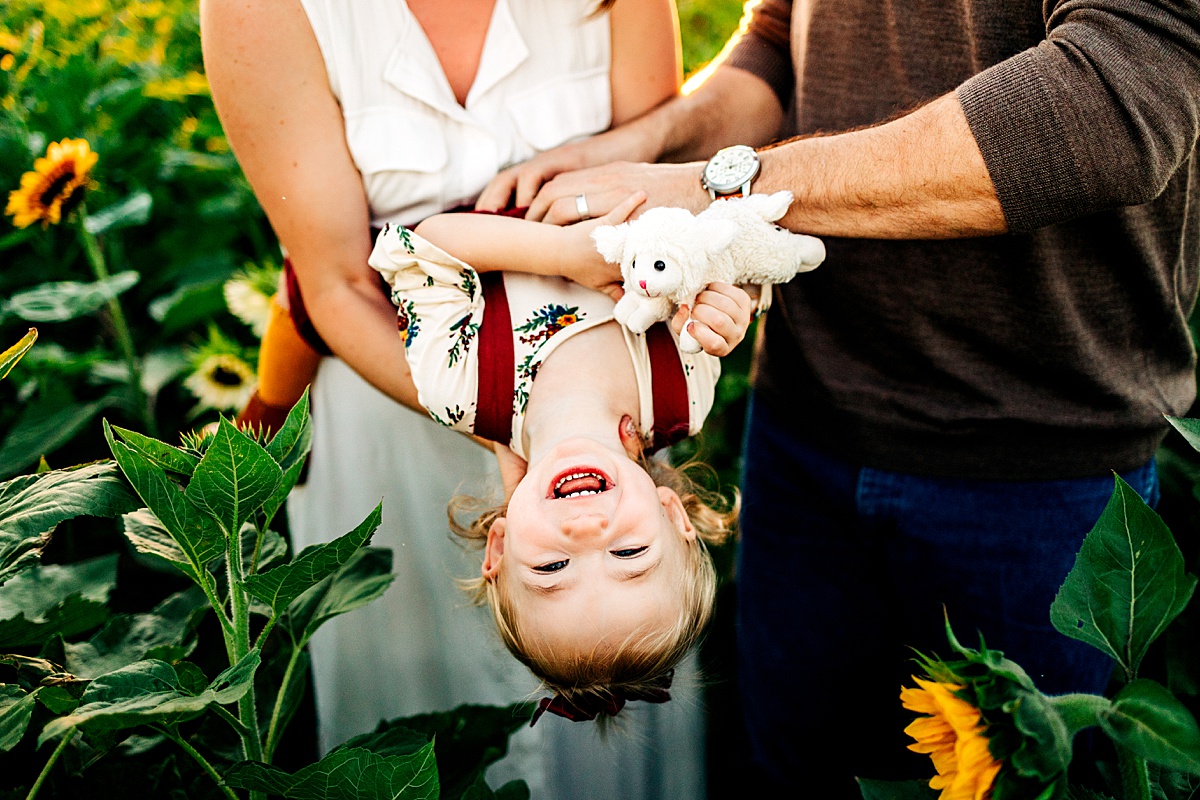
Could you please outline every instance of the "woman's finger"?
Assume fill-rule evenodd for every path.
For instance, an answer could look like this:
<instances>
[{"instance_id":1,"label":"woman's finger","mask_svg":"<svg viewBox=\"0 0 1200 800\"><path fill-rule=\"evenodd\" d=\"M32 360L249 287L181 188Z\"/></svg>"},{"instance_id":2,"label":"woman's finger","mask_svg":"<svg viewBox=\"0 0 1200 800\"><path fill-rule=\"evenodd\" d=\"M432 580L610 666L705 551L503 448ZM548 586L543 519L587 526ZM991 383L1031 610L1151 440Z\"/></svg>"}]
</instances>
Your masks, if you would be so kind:
<instances>
[{"instance_id":1,"label":"woman's finger","mask_svg":"<svg viewBox=\"0 0 1200 800\"><path fill-rule=\"evenodd\" d=\"M485 211L499 211L506 207L518 182L518 168L514 167L500 172L491 180L481 193L475 206L476 210Z\"/></svg>"},{"instance_id":2,"label":"woman's finger","mask_svg":"<svg viewBox=\"0 0 1200 800\"><path fill-rule=\"evenodd\" d=\"M545 164L536 167L532 166L521 174L516 184L516 196L515 205L519 208L529 206L540 189L553 174L555 170L551 165Z\"/></svg>"}]
</instances>

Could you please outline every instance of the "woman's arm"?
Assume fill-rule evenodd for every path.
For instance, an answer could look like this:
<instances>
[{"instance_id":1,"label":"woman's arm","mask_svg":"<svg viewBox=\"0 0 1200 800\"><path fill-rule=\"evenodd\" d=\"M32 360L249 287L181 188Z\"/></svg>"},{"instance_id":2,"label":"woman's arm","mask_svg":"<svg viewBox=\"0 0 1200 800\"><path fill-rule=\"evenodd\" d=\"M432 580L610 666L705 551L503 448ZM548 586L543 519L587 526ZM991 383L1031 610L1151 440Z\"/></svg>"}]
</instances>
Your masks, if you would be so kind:
<instances>
[{"instance_id":1,"label":"woman's arm","mask_svg":"<svg viewBox=\"0 0 1200 800\"><path fill-rule=\"evenodd\" d=\"M362 181L346 146L341 111L329 87L320 50L299 0L200 0L203 55L214 101L235 155L295 268L310 316L331 350L372 385L411 408L419 408L401 341L396 334L396 310L378 288L378 277L366 264L371 248L368 207Z\"/></svg>"},{"instance_id":2,"label":"woman's arm","mask_svg":"<svg viewBox=\"0 0 1200 800\"><path fill-rule=\"evenodd\" d=\"M610 11L612 127L617 127L641 116L678 93L682 80L682 64L677 13L674 0L619 0ZM610 153L593 139L563 145L535 156L528 161L499 173L482 192L476 204L476 209L493 211L505 208L511 199L518 208L528 206L542 184L559 173L602 164L616 159L651 160L651 155L615 147Z\"/></svg>"}]
</instances>

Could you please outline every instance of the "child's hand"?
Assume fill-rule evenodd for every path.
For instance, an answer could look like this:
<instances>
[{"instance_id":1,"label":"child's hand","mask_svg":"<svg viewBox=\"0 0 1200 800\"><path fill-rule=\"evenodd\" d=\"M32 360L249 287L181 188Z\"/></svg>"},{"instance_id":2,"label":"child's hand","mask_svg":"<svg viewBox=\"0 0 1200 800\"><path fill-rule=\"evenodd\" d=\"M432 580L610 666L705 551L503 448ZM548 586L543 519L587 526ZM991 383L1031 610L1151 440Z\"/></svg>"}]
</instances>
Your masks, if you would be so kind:
<instances>
[{"instance_id":1,"label":"child's hand","mask_svg":"<svg viewBox=\"0 0 1200 800\"><path fill-rule=\"evenodd\" d=\"M689 308L682 304L671 321L672 328L678 336L685 323L689 324L690 333L700 344L705 352L718 357L728 355L745 336L753 314L754 302L748 293L739 287L728 283L715 282L708 285L697 297L689 318Z\"/></svg>"},{"instance_id":2,"label":"child's hand","mask_svg":"<svg viewBox=\"0 0 1200 800\"><path fill-rule=\"evenodd\" d=\"M646 200L646 193L639 191L628 197L605 215L573 224L563 228L571 238L573 245L566 254L567 259L564 265L563 275L572 281L607 294L615 301L622 296L620 265L607 263L599 254L590 234L597 227L608 225L617 225L627 221Z\"/></svg>"}]
</instances>

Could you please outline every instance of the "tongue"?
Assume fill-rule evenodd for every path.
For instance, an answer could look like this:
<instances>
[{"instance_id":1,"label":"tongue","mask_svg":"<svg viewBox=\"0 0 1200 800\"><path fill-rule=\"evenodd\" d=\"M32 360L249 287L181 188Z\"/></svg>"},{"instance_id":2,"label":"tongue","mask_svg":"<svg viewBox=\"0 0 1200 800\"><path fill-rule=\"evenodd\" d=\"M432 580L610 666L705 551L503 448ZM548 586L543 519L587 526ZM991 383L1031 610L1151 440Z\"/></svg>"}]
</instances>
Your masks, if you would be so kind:
<instances>
[{"instance_id":1,"label":"tongue","mask_svg":"<svg viewBox=\"0 0 1200 800\"><path fill-rule=\"evenodd\" d=\"M557 493L560 497L583 491L594 491L598 492L603 490L603 482L598 476L587 476L576 478L568 481L558 488Z\"/></svg>"}]
</instances>

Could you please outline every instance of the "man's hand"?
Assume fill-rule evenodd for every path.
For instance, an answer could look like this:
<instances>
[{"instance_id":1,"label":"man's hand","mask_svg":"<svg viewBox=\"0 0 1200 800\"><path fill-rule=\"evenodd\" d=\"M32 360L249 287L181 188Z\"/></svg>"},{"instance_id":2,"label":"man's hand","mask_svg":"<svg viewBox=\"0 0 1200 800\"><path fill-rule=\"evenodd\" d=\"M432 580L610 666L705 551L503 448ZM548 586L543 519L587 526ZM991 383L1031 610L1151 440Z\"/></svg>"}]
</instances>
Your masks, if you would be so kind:
<instances>
[{"instance_id":1,"label":"man's hand","mask_svg":"<svg viewBox=\"0 0 1200 800\"><path fill-rule=\"evenodd\" d=\"M682 304L669 324L678 336L686 322L689 326L689 331L700 344L705 352L718 357L728 355L744 338L753 314L754 301L747 292L737 286L727 283L715 282L710 284L697 297L689 319L689 308Z\"/></svg>"},{"instance_id":2,"label":"man's hand","mask_svg":"<svg viewBox=\"0 0 1200 800\"><path fill-rule=\"evenodd\" d=\"M606 294L616 301L623 295L620 265L607 263L599 254L591 237L591 232L598 227L608 225L617 225L626 221L646 200L646 192L638 191L625 198L615 207L601 217L569 225L565 229L571 236L573 247L564 252L563 276L575 282Z\"/></svg>"},{"instance_id":3,"label":"man's hand","mask_svg":"<svg viewBox=\"0 0 1200 800\"><path fill-rule=\"evenodd\" d=\"M576 197L582 194L593 217L607 213L635 192L643 190L648 198L642 209L661 206L682 207L697 213L707 207L711 199L700 183L702 163L674 164L649 164L625 162L616 162L605 165L557 175L542 186L532 201L526 218L556 224L569 224L580 220Z\"/></svg>"},{"instance_id":4,"label":"man's hand","mask_svg":"<svg viewBox=\"0 0 1200 800\"><path fill-rule=\"evenodd\" d=\"M538 191L547 181L561 173L583 169L591 164L581 143L572 143L543 152L524 162L499 172L486 186L476 202L475 209L482 211L499 211L508 207L511 199L513 208L522 208L530 205Z\"/></svg>"}]
</instances>

